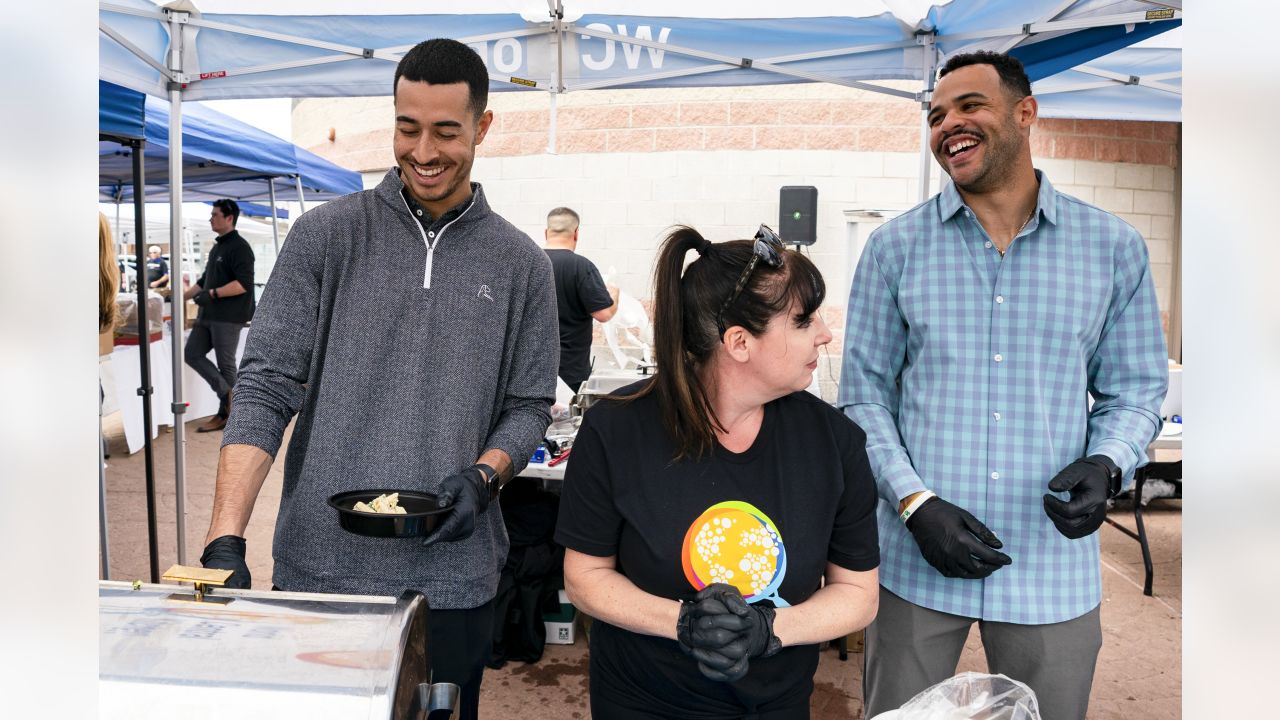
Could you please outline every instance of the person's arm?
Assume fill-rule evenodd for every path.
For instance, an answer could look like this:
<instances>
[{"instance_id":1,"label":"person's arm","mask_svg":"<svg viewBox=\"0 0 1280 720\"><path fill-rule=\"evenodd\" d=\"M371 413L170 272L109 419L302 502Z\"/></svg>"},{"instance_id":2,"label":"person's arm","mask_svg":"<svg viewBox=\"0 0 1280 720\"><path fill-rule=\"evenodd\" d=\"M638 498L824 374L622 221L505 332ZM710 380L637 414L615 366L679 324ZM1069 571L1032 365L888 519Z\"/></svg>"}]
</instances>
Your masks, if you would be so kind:
<instances>
[{"instance_id":1,"label":"person's arm","mask_svg":"<svg viewBox=\"0 0 1280 720\"><path fill-rule=\"evenodd\" d=\"M205 539L206 545L221 536L228 535L243 537L257 497L274 459L264 451L256 446L244 444L233 444L222 446L219 456L211 523Z\"/></svg>"},{"instance_id":2,"label":"person's arm","mask_svg":"<svg viewBox=\"0 0 1280 720\"><path fill-rule=\"evenodd\" d=\"M880 229L870 239L857 266L851 288L847 315L842 374L838 404L867 434L867 451L880 495L893 507L900 507L905 500L928 488L915 470L901 440L897 425L899 402L898 381L906 359L907 328L896 301L896 285L889 282L878 260Z\"/></svg>"},{"instance_id":3,"label":"person's arm","mask_svg":"<svg viewBox=\"0 0 1280 720\"><path fill-rule=\"evenodd\" d=\"M488 457L502 464L504 469L493 463L486 463L501 471L504 483L524 469L551 421L550 408L554 400L559 358L559 338L556 301L550 261L544 253L538 252L530 266L526 296L520 310L521 316L516 333L506 389L496 422L485 443L481 461Z\"/></svg>"},{"instance_id":4,"label":"person's arm","mask_svg":"<svg viewBox=\"0 0 1280 720\"><path fill-rule=\"evenodd\" d=\"M1163 420L1158 413L1168 388L1168 362L1159 309L1152 282L1146 246L1141 237L1126 226L1130 234L1117 249L1112 297L1098 345L1088 365L1089 391L1094 400L1089 416L1088 446L1085 455L1107 455L1125 475L1147 462L1146 447L1159 433Z\"/></svg>"},{"instance_id":5,"label":"person's arm","mask_svg":"<svg viewBox=\"0 0 1280 720\"><path fill-rule=\"evenodd\" d=\"M866 627L874 618L878 609L878 569L863 571L850 570L833 563L827 564L824 586L802 603L777 610L773 627L774 633L784 646L813 644L837 638Z\"/></svg>"},{"instance_id":6,"label":"person's arm","mask_svg":"<svg viewBox=\"0 0 1280 720\"><path fill-rule=\"evenodd\" d=\"M231 258L229 258L233 277L232 280L218 287L210 288L210 294L215 300L228 298L244 294L253 286L255 256L247 245L238 248Z\"/></svg>"},{"instance_id":7,"label":"person's arm","mask_svg":"<svg viewBox=\"0 0 1280 720\"><path fill-rule=\"evenodd\" d=\"M642 591L630 580L616 570L616 556L598 557L566 548L564 562L565 589L571 603L591 617L633 632L675 640L677 623L681 603L677 600L667 599Z\"/></svg>"},{"instance_id":8,"label":"person's arm","mask_svg":"<svg viewBox=\"0 0 1280 720\"><path fill-rule=\"evenodd\" d=\"M606 323L615 315L618 308L619 289L615 286L606 285L598 269L593 263L584 258L576 282L579 299L583 307L587 309L593 319L601 323Z\"/></svg>"},{"instance_id":9,"label":"person's arm","mask_svg":"<svg viewBox=\"0 0 1280 720\"><path fill-rule=\"evenodd\" d=\"M209 538L241 533L249 519L257 494L279 448L285 428L301 407L305 397L318 318L325 249L323 238L312 234L306 219L299 219L282 250L247 339L235 389L234 409L224 430Z\"/></svg>"},{"instance_id":10,"label":"person's arm","mask_svg":"<svg viewBox=\"0 0 1280 720\"><path fill-rule=\"evenodd\" d=\"M598 322L605 323L612 319L615 315L618 308L619 288L615 286L606 286L607 291L612 302L610 306L591 313L592 318Z\"/></svg>"},{"instance_id":11,"label":"person's arm","mask_svg":"<svg viewBox=\"0 0 1280 720\"><path fill-rule=\"evenodd\" d=\"M233 280L223 285L212 289L211 288L210 293L215 300L228 298L243 294L248 290L241 284L239 280Z\"/></svg>"}]
</instances>

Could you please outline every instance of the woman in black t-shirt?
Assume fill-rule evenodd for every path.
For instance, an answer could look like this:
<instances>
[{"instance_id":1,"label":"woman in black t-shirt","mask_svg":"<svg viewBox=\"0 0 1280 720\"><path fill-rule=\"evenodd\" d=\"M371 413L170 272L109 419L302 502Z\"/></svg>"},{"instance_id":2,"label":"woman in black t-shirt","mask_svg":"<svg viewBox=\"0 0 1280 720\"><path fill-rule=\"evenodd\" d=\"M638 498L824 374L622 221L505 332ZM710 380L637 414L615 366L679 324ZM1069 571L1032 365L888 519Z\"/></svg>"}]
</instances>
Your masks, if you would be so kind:
<instances>
[{"instance_id":1,"label":"woman in black t-shirt","mask_svg":"<svg viewBox=\"0 0 1280 720\"><path fill-rule=\"evenodd\" d=\"M565 481L555 540L566 547L565 584L572 603L594 618L590 652L591 710L597 718L807 718L819 643L865 627L876 614L879 555L875 522L876 496L861 429L834 408L807 393L821 348L833 338L818 312L826 289L814 265L763 225L754 239L712 244L690 228L677 228L664 240L656 275L654 328L659 374L594 405L583 419ZM701 255L684 269L687 251Z\"/></svg>"}]
</instances>

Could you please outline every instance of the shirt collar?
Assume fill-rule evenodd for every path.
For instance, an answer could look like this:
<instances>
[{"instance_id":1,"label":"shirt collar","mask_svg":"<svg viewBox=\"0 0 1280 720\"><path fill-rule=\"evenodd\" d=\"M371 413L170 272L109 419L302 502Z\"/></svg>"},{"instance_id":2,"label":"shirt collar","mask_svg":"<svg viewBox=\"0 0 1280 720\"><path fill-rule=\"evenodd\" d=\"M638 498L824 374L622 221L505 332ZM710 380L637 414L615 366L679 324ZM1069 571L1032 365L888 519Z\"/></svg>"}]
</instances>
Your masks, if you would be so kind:
<instances>
[{"instance_id":1,"label":"shirt collar","mask_svg":"<svg viewBox=\"0 0 1280 720\"><path fill-rule=\"evenodd\" d=\"M1054 225L1058 223L1057 214L1056 191L1044 173L1038 169L1034 169L1035 175L1039 183L1036 214L1041 215L1049 222ZM965 207L963 200L953 182L948 178L939 194L938 199L939 221L945 223Z\"/></svg>"},{"instance_id":2,"label":"shirt collar","mask_svg":"<svg viewBox=\"0 0 1280 720\"><path fill-rule=\"evenodd\" d=\"M403 198L412 215L416 216L425 227L440 222L449 222L461 215L475 202L481 191L479 183L471 182L470 186L472 191L468 198L445 212L438 218L433 217L429 210L419 204L402 184L400 190L400 194Z\"/></svg>"}]
</instances>

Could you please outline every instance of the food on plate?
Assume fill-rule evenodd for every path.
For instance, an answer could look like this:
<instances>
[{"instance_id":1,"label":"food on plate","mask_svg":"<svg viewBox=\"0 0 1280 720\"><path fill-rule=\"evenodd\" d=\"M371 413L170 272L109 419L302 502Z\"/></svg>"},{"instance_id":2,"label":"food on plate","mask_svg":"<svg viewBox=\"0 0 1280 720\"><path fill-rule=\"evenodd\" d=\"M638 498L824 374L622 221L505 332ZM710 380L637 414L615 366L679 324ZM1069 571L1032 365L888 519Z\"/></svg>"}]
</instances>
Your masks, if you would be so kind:
<instances>
[{"instance_id":1,"label":"food on plate","mask_svg":"<svg viewBox=\"0 0 1280 720\"><path fill-rule=\"evenodd\" d=\"M368 503L357 501L353 507L354 510L368 513L383 514L407 514L406 509L398 505L399 493L392 493L390 494L382 494Z\"/></svg>"}]
</instances>

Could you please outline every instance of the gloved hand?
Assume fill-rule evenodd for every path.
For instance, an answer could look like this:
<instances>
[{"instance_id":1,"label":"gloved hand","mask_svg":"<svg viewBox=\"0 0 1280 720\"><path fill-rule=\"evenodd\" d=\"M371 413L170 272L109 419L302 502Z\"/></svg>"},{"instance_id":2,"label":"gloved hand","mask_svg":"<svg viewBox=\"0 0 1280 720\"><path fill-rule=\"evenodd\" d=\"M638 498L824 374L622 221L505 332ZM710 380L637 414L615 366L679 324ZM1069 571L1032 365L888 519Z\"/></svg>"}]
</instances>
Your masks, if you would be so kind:
<instances>
[{"instance_id":1,"label":"gloved hand","mask_svg":"<svg viewBox=\"0 0 1280 720\"><path fill-rule=\"evenodd\" d=\"M228 579L225 587L236 589L251 589L251 575L246 563L246 542L244 538L232 535L224 535L213 540L206 546L200 559L203 568L232 570L233 574Z\"/></svg>"},{"instance_id":2,"label":"gloved hand","mask_svg":"<svg viewBox=\"0 0 1280 720\"><path fill-rule=\"evenodd\" d=\"M949 578L978 579L985 578L1001 567L1012 563L1012 558L998 551L1003 545L994 533L967 511L938 497L932 497L924 502L908 519L907 525L927 562L944 576Z\"/></svg>"},{"instance_id":3,"label":"gloved hand","mask_svg":"<svg viewBox=\"0 0 1280 720\"><path fill-rule=\"evenodd\" d=\"M472 466L443 480L437 502L437 507L442 509L452 506L452 510L438 528L422 540L423 546L429 546L439 542L452 542L464 540L474 532L476 518L487 509L490 498L484 473L479 468Z\"/></svg>"},{"instance_id":4,"label":"gloved hand","mask_svg":"<svg viewBox=\"0 0 1280 720\"><path fill-rule=\"evenodd\" d=\"M1112 471L1116 465L1104 455L1094 455L1074 461L1057 474L1048 484L1048 488L1055 492L1070 492L1070 499L1066 502L1051 494L1043 495L1044 511L1062 535L1070 539L1079 539L1097 531L1104 521Z\"/></svg>"},{"instance_id":5,"label":"gloved hand","mask_svg":"<svg viewBox=\"0 0 1280 720\"><path fill-rule=\"evenodd\" d=\"M210 294L208 290L204 290L202 289L193 296L192 299L195 304L200 307L206 307L212 303L214 298Z\"/></svg>"},{"instance_id":6,"label":"gloved hand","mask_svg":"<svg viewBox=\"0 0 1280 720\"><path fill-rule=\"evenodd\" d=\"M750 657L768 657L779 651L782 643L773 633L774 608L766 605L750 606L735 586L717 583L703 588L697 595L694 602L683 604L677 626L677 635L681 648L697 660L700 672L709 679L726 682L736 681L746 675Z\"/></svg>"}]
</instances>

